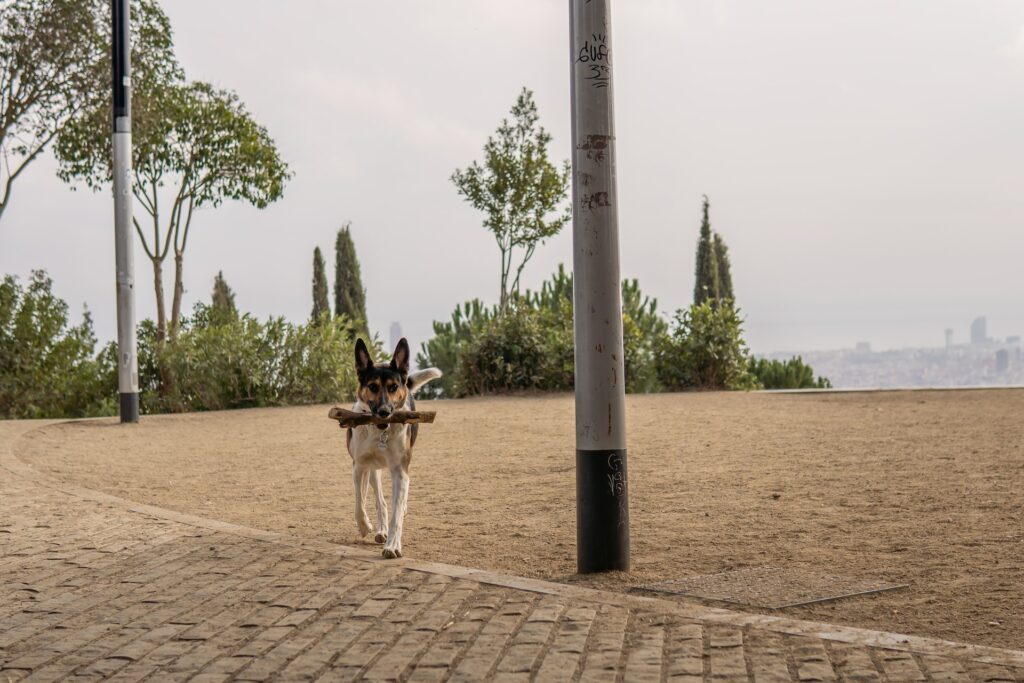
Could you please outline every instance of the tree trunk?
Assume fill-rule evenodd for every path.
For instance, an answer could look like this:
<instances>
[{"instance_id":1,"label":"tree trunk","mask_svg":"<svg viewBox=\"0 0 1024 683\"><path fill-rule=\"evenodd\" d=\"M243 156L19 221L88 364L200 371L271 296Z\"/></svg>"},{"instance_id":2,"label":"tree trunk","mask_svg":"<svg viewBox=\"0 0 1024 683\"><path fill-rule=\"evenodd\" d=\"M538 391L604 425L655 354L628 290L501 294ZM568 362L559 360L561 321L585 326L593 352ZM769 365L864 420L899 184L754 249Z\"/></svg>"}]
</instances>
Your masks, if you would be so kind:
<instances>
[{"instance_id":1,"label":"tree trunk","mask_svg":"<svg viewBox=\"0 0 1024 683\"><path fill-rule=\"evenodd\" d=\"M162 258L154 257L151 259L153 267L157 314L157 339L158 343L163 342L167 334L167 327L164 292L162 278Z\"/></svg>"},{"instance_id":2,"label":"tree trunk","mask_svg":"<svg viewBox=\"0 0 1024 683\"><path fill-rule=\"evenodd\" d=\"M170 331L172 339L176 337L181 324L181 307L183 292L183 283L182 279L183 271L183 253L175 250L175 277L172 310L172 316L170 324Z\"/></svg>"}]
</instances>

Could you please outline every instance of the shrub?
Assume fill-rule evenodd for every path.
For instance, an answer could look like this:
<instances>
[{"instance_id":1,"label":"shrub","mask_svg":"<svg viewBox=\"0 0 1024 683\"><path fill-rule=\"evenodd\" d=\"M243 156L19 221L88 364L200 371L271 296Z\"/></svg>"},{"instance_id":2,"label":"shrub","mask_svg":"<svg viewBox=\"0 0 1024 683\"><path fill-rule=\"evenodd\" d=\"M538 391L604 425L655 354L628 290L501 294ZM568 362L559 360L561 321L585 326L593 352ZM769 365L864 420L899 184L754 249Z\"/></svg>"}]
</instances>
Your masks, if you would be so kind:
<instances>
[{"instance_id":1,"label":"shrub","mask_svg":"<svg viewBox=\"0 0 1024 683\"><path fill-rule=\"evenodd\" d=\"M491 319L479 327L469 342L462 347L457 364L454 384L456 395L485 394L530 389L553 391L569 389L573 386L573 358L571 313L566 327L563 312L535 308L516 301L503 315Z\"/></svg>"},{"instance_id":2,"label":"shrub","mask_svg":"<svg viewBox=\"0 0 1024 683\"><path fill-rule=\"evenodd\" d=\"M677 311L671 335L659 344L656 353L659 378L666 389L675 390L691 388L702 389L749 389L758 388L757 380L748 370L746 345L742 338L742 320L737 310L727 301L714 306L709 299L700 304L694 304L689 309Z\"/></svg>"},{"instance_id":3,"label":"shrub","mask_svg":"<svg viewBox=\"0 0 1024 683\"><path fill-rule=\"evenodd\" d=\"M456 396L456 371L462 351L481 327L496 316L496 309L485 307L478 298L455 307L449 322L433 322L434 337L421 344L421 351L417 355L416 362L419 367L436 367L444 373L441 379L427 384L419 390L419 395L424 398L448 398Z\"/></svg>"},{"instance_id":4,"label":"shrub","mask_svg":"<svg viewBox=\"0 0 1024 683\"><path fill-rule=\"evenodd\" d=\"M785 361L771 359L750 357L747 370L755 377L764 389L792 389L815 388L821 389L832 388L831 382L827 378L814 376L813 368L803 362L801 356L797 356Z\"/></svg>"},{"instance_id":5,"label":"shrub","mask_svg":"<svg viewBox=\"0 0 1024 683\"><path fill-rule=\"evenodd\" d=\"M357 326L345 316L330 318L323 316L316 324L294 325L278 317L262 323L249 315L231 316L199 303L174 340L157 345L154 325L147 320L140 328L140 384L144 387L143 406L147 412L174 412L332 402L351 398L357 385L352 352Z\"/></svg>"},{"instance_id":6,"label":"shrub","mask_svg":"<svg viewBox=\"0 0 1024 683\"><path fill-rule=\"evenodd\" d=\"M116 354L108 348L94 356L96 342L91 317L87 309L79 326L69 326L67 303L52 294L52 281L42 269L32 272L27 288L23 288L13 276L6 276L0 284L0 418L54 418L108 415L116 412L117 381L116 376Z\"/></svg>"},{"instance_id":7,"label":"shrub","mask_svg":"<svg viewBox=\"0 0 1024 683\"><path fill-rule=\"evenodd\" d=\"M445 377L424 394L435 398L524 389L559 391L572 389L574 383L573 322L573 276L561 265L537 292L529 290L511 298L510 310L513 320L501 321L496 308L487 308L478 300L469 301L454 311L450 322L434 323L435 337L423 344L416 361L420 367L435 366L445 372ZM659 391L660 385L655 365L656 349L668 333L668 324L657 314L657 300L643 295L636 280L622 282L624 337L624 357L627 392ZM484 352L495 354L490 360L483 356Z\"/></svg>"}]
</instances>

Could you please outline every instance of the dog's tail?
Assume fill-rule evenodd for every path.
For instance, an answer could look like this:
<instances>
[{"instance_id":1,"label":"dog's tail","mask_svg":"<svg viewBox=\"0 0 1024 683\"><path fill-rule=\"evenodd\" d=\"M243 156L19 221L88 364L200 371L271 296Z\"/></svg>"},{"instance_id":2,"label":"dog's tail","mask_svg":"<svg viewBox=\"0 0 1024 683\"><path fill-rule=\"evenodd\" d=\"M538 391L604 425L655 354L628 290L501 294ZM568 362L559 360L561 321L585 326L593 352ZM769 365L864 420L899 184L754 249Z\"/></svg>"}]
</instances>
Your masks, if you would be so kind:
<instances>
[{"instance_id":1,"label":"dog's tail","mask_svg":"<svg viewBox=\"0 0 1024 683\"><path fill-rule=\"evenodd\" d=\"M407 385L411 393L415 393L422 386L431 381L442 377L442 373L439 369L431 367L416 371L410 374L407 381Z\"/></svg>"}]
</instances>

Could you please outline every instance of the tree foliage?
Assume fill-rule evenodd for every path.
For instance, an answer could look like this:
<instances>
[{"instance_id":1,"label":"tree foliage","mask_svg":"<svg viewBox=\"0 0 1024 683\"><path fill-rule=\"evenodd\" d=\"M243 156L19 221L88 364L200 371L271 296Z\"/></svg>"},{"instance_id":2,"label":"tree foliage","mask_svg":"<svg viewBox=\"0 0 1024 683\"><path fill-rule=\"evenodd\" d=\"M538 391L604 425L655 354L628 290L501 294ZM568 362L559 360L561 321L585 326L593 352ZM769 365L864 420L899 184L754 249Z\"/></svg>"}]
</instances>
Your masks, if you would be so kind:
<instances>
[{"instance_id":1,"label":"tree foliage","mask_svg":"<svg viewBox=\"0 0 1024 683\"><path fill-rule=\"evenodd\" d=\"M710 300L715 307L721 302L731 302L735 305L735 299L728 248L720 234L712 230L709 215L710 202L706 194L703 198L703 212L696 257L694 295L693 304L699 304Z\"/></svg>"},{"instance_id":2,"label":"tree foliage","mask_svg":"<svg viewBox=\"0 0 1024 683\"><path fill-rule=\"evenodd\" d=\"M366 293L361 280L360 266L351 234L351 223L346 223L338 232L335 244L335 282L334 289L336 314L346 316L352 320L361 322L365 329L368 323L366 308Z\"/></svg>"},{"instance_id":3,"label":"tree foliage","mask_svg":"<svg viewBox=\"0 0 1024 683\"><path fill-rule=\"evenodd\" d=\"M79 0L1 0L0 5L0 218L9 205L15 181L46 148L67 122L81 110L95 105L109 88L108 71L103 71L103 54L107 43L97 22L96 5Z\"/></svg>"},{"instance_id":4,"label":"tree foliage","mask_svg":"<svg viewBox=\"0 0 1024 683\"><path fill-rule=\"evenodd\" d=\"M95 354L96 340L88 310L84 313L82 322L76 326L69 325L67 304L52 293L52 281L44 271L33 271L26 288L21 286L16 278L6 275L0 285L0 418L81 417L111 414L116 410L116 354L109 349Z\"/></svg>"},{"instance_id":5,"label":"tree foliage","mask_svg":"<svg viewBox=\"0 0 1024 683\"><path fill-rule=\"evenodd\" d=\"M728 248L721 236L717 231L714 235L713 243L718 279L718 291L720 299L731 301L735 301L735 296L732 282L731 271L731 266L728 252Z\"/></svg>"},{"instance_id":6,"label":"tree foliage","mask_svg":"<svg viewBox=\"0 0 1024 683\"><path fill-rule=\"evenodd\" d=\"M694 389L724 389L729 390L758 388L756 380L748 371L748 350L742 335L742 319L739 311L729 302L722 302L716 305L709 299L676 313L670 336L661 343L656 362L661 383L667 390Z\"/></svg>"},{"instance_id":7,"label":"tree foliage","mask_svg":"<svg viewBox=\"0 0 1024 683\"><path fill-rule=\"evenodd\" d=\"M487 137L482 163L474 161L464 170L458 169L450 176L460 195L475 208L485 213L484 226L493 234L501 255L499 310L505 312L511 296L519 291L521 273L538 245L559 232L571 216L569 207L560 208L567 197L570 167L567 159L560 170L548 160L548 146L552 138L539 123L539 117L532 92L524 88L511 110L511 120L503 119L494 136Z\"/></svg>"},{"instance_id":8,"label":"tree foliage","mask_svg":"<svg viewBox=\"0 0 1024 683\"><path fill-rule=\"evenodd\" d=\"M716 301L720 298L719 285L719 276L713 235L709 218L709 198L705 195L703 199L703 214L696 256L694 296L692 301L698 305L708 300Z\"/></svg>"},{"instance_id":9,"label":"tree foliage","mask_svg":"<svg viewBox=\"0 0 1024 683\"><path fill-rule=\"evenodd\" d=\"M762 388L767 389L825 389L832 388L832 384L827 378L819 376L816 378L812 367L805 364L800 356L796 356L784 361L773 359L750 357L748 371L755 377Z\"/></svg>"},{"instance_id":10,"label":"tree foliage","mask_svg":"<svg viewBox=\"0 0 1024 683\"><path fill-rule=\"evenodd\" d=\"M184 258L195 212L205 207L216 207L226 200L240 200L262 209L282 196L284 184L290 175L266 129L254 120L235 93L200 82L186 83L175 58L169 22L157 4L143 1L133 16L133 90L132 94L133 196L145 219L135 218L135 228L145 252L153 265L158 335L175 334L181 322ZM79 113L69 121L57 138L58 175L68 183L78 181L95 190L108 187L113 177L108 105L101 103ZM170 254L174 259L174 280L171 311L168 320L163 287L163 263Z\"/></svg>"},{"instance_id":11,"label":"tree foliage","mask_svg":"<svg viewBox=\"0 0 1024 683\"><path fill-rule=\"evenodd\" d=\"M140 330L140 379L141 401L144 412L176 412L335 402L350 399L357 384L350 353L359 329L346 317L324 318L318 324L294 325L277 316L262 322L247 314L225 319L203 304L198 304L190 317L184 319L178 337L163 343L157 343L154 325L147 320ZM159 368L167 368L176 379L168 391L159 384Z\"/></svg>"},{"instance_id":12,"label":"tree foliage","mask_svg":"<svg viewBox=\"0 0 1024 683\"><path fill-rule=\"evenodd\" d=\"M328 297L328 286L325 269L326 269L325 262L319 247L315 247L313 258L313 272L312 291L313 305L311 315L311 321L315 324L324 316L330 316L330 305Z\"/></svg>"},{"instance_id":13,"label":"tree foliage","mask_svg":"<svg viewBox=\"0 0 1024 683\"><path fill-rule=\"evenodd\" d=\"M527 290L520 295L512 297L505 315L499 315L497 307L486 307L477 299L456 308L448 322L434 322L434 337L423 343L416 362L422 367L435 366L445 373L440 381L429 385L432 397L447 397L530 389L549 391L570 390L574 383L573 310L573 277L561 266L537 291ZM667 335L668 324L657 314L657 301L643 294L636 279L622 282L627 392L657 391L659 387L655 364L655 350L660 347L659 340Z\"/></svg>"},{"instance_id":14,"label":"tree foliage","mask_svg":"<svg viewBox=\"0 0 1024 683\"><path fill-rule=\"evenodd\" d=\"M237 316L238 311L235 300L235 294L224 278L222 271L219 271L215 279L212 294L212 307L218 314L226 316Z\"/></svg>"}]
</instances>

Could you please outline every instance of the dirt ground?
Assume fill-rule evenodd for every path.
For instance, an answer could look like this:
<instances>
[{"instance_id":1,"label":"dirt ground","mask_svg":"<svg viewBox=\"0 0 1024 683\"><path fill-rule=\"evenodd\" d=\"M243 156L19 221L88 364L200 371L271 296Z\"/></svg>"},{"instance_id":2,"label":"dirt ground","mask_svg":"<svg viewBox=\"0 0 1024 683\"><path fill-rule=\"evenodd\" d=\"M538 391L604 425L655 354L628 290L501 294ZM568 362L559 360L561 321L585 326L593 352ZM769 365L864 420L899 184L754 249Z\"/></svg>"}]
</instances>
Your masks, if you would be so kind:
<instances>
[{"instance_id":1,"label":"dirt ground","mask_svg":"<svg viewBox=\"0 0 1024 683\"><path fill-rule=\"evenodd\" d=\"M573 401L569 395L463 400L420 404L420 408L439 411L437 424L423 427L413 460L409 514L403 541L407 556L620 590L657 579L690 576L765 565L814 569L911 585L908 589L780 611L791 616L1024 650L1024 390L822 394L706 393L630 397L628 422L633 572L595 578L575 576ZM130 499L256 527L357 545L349 457L344 450L343 431L326 418L326 405L145 418L139 426L121 427L109 419L57 425L31 432L16 445L18 456L55 476Z\"/></svg>"}]
</instances>

